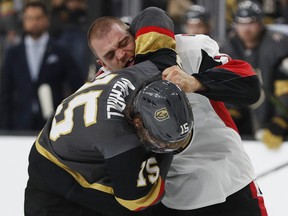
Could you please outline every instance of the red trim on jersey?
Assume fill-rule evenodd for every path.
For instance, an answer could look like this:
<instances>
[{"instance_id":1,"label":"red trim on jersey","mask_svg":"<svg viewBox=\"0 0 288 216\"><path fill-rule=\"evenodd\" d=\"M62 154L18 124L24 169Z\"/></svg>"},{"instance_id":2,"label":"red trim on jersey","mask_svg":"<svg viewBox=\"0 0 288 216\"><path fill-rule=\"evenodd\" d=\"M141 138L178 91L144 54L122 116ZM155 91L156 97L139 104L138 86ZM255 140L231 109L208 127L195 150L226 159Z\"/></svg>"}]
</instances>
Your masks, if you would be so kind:
<instances>
[{"instance_id":1,"label":"red trim on jersey","mask_svg":"<svg viewBox=\"0 0 288 216\"><path fill-rule=\"evenodd\" d=\"M155 26L148 26L144 27L138 30L136 34L135 39L138 39L136 38L147 33L154 32L160 33L168 36L174 39L175 39L173 31L172 31L168 29Z\"/></svg>"},{"instance_id":2,"label":"red trim on jersey","mask_svg":"<svg viewBox=\"0 0 288 216\"><path fill-rule=\"evenodd\" d=\"M225 54L220 53L222 54L214 56L214 59L218 60L224 57L226 57L228 60L228 62L232 60L232 59L229 55Z\"/></svg>"},{"instance_id":3,"label":"red trim on jersey","mask_svg":"<svg viewBox=\"0 0 288 216\"><path fill-rule=\"evenodd\" d=\"M104 73L104 71L100 68L95 75L95 77L96 77Z\"/></svg>"},{"instance_id":4,"label":"red trim on jersey","mask_svg":"<svg viewBox=\"0 0 288 216\"><path fill-rule=\"evenodd\" d=\"M161 178L161 184L159 193L155 200L149 205L150 207L151 206L159 202L159 200L161 200L164 194L165 188L165 184L163 180ZM134 210L136 211L140 211L147 208L149 206L144 206L146 207L142 206L144 207L140 207L136 209Z\"/></svg>"},{"instance_id":5,"label":"red trim on jersey","mask_svg":"<svg viewBox=\"0 0 288 216\"><path fill-rule=\"evenodd\" d=\"M217 114L225 124L226 126L231 128L235 130L238 134L239 133L237 128L231 116L228 111L223 102L216 101L210 100L210 102L213 108Z\"/></svg>"},{"instance_id":6,"label":"red trim on jersey","mask_svg":"<svg viewBox=\"0 0 288 216\"><path fill-rule=\"evenodd\" d=\"M249 185L252 195L253 198L258 200L258 204L261 212L261 216L268 216L266 208L264 204L264 200L262 196L258 196L257 191L257 190L256 186L254 182L251 182Z\"/></svg>"},{"instance_id":7,"label":"red trim on jersey","mask_svg":"<svg viewBox=\"0 0 288 216\"><path fill-rule=\"evenodd\" d=\"M218 60L223 56L219 55L218 56L214 56L214 59Z\"/></svg>"},{"instance_id":8,"label":"red trim on jersey","mask_svg":"<svg viewBox=\"0 0 288 216\"><path fill-rule=\"evenodd\" d=\"M256 74L253 70L250 64L244 61L240 60L232 60L228 62L227 63L220 66L217 66L217 68L222 68L228 70L241 76L244 77L256 75Z\"/></svg>"}]
</instances>

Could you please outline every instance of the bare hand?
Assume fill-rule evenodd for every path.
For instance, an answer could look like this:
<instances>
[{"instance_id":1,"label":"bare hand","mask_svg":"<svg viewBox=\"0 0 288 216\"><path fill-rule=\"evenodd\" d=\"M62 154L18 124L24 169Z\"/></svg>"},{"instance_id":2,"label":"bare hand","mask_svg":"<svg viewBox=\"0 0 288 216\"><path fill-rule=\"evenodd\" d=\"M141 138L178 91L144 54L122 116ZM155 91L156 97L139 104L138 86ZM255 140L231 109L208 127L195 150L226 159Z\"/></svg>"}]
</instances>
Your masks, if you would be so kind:
<instances>
[{"instance_id":1,"label":"bare hand","mask_svg":"<svg viewBox=\"0 0 288 216\"><path fill-rule=\"evenodd\" d=\"M170 81L179 86L184 92L189 93L197 91L201 91L205 90L205 88L197 79L190 75L186 73L177 66L171 66L163 71L162 74L162 79Z\"/></svg>"}]
</instances>

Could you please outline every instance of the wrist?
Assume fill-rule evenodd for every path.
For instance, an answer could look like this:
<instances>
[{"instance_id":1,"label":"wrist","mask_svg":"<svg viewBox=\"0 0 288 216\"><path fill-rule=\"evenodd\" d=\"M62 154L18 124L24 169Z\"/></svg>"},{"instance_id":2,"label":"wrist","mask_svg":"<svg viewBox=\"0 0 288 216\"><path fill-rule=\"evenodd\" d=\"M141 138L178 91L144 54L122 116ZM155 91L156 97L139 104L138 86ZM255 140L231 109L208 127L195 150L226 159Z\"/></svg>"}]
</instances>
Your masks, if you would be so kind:
<instances>
[{"instance_id":1,"label":"wrist","mask_svg":"<svg viewBox=\"0 0 288 216\"><path fill-rule=\"evenodd\" d=\"M206 87L198 80L193 76L191 76L193 81L190 83L192 83L191 87L192 85L193 92L202 92L206 90Z\"/></svg>"}]
</instances>

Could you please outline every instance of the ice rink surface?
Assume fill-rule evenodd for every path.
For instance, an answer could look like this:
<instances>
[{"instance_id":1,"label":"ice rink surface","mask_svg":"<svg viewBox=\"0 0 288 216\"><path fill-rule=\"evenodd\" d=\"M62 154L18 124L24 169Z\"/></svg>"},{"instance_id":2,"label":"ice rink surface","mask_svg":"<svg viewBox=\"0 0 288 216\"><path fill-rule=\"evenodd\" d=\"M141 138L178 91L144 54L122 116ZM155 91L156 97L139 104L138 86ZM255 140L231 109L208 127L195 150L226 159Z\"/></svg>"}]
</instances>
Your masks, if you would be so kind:
<instances>
[{"instance_id":1,"label":"ice rink surface","mask_svg":"<svg viewBox=\"0 0 288 216\"><path fill-rule=\"evenodd\" d=\"M34 141L35 137L23 136L0 136L0 166L1 170L0 185L0 201L1 205L0 210L0 215L11 216L23 216L24 190L28 176L27 171L29 150ZM244 141L244 145L251 159L258 176L267 173L256 181L264 194L264 198L269 216L275 216L286 215L287 209L288 179L288 165L282 167L281 165L288 163L288 144L286 141L279 150L273 151L268 149L261 143L254 141ZM268 172L278 167L281 167L277 171Z\"/></svg>"}]
</instances>

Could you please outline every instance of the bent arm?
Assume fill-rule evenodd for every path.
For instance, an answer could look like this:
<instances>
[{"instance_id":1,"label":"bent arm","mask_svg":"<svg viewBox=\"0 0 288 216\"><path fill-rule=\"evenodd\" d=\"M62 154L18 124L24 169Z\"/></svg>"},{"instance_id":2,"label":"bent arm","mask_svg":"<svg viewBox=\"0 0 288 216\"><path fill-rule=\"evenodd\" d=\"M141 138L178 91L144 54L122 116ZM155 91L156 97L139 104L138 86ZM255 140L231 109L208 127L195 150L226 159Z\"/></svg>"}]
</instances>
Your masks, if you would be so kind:
<instances>
[{"instance_id":1,"label":"bent arm","mask_svg":"<svg viewBox=\"0 0 288 216\"><path fill-rule=\"evenodd\" d=\"M136 41L136 48L135 52L136 56L135 63L138 63L146 60L150 60L157 66L160 71L162 71L168 67L176 64L176 59L174 31L174 26L173 22L170 18L165 11L155 7L149 7L141 12L140 14L135 17L130 26L130 30Z\"/></svg>"},{"instance_id":2,"label":"bent arm","mask_svg":"<svg viewBox=\"0 0 288 216\"><path fill-rule=\"evenodd\" d=\"M259 99L260 95L260 84L257 76L250 65L247 62L239 60L232 60L227 63L223 65L212 68L200 73L191 75L198 80L206 87L206 91L200 92L199 93L204 95L213 100L222 101L226 103L230 103L238 105L249 105L255 103Z\"/></svg>"},{"instance_id":3,"label":"bent arm","mask_svg":"<svg viewBox=\"0 0 288 216\"><path fill-rule=\"evenodd\" d=\"M210 99L227 103L242 105L249 105L254 103L259 99L260 93L260 87L258 78L252 68L247 62L239 60L231 60L231 58L225 54L219 53L219 47L216 41L205 35L176 35L177 47L177 53L180 57L182 62L183 70L190 75L191 75L200 82L204 87L198 84L199 88L195 85L195 79L190 85L194 85L194 91L208 97Z\"/></svg>"},{"instance_id":4,"label":"bent arm","mask_svg":"<svg viewBox=\"0 0 288 216\"><path fill-rule=\"evenodd\" d=\"M144 150L142 146L130 150L113 158L109 158L106 162L109 172L111 176L111 180L113 185L114 195L119 204L131 211L139 211L156 204L160 202L165 193L164 186L165 179L173 156L169 154L153 154Z\"/></svg>"}]
</instances>

